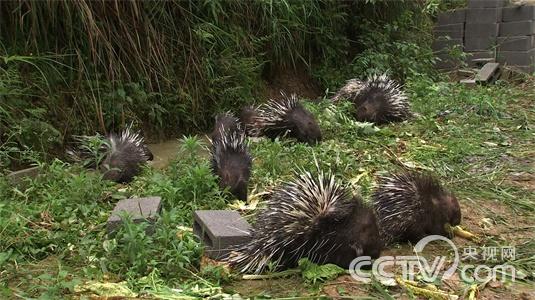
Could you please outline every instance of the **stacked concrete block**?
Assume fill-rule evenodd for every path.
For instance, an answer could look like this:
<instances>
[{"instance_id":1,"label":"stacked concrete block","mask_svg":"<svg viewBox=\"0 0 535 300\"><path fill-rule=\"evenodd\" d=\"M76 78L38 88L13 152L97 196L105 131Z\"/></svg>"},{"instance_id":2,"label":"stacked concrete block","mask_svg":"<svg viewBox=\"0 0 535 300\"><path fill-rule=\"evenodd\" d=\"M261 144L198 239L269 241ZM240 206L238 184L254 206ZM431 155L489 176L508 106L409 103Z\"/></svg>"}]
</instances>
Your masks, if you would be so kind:
<instances>
[{"instance_id":1,"label":"stacked concrete block","mask_svg":"<svg viewBox=\"0 0 535 300\"><path fill-rule=\"evenodd\" d=\"M535 72L535 5L531 4L518 6L511 6L503 7L510 1L502 0L468 0L468 8L443 13L438 16L438 22L434 29L435 41L433 45L433 49L441 61L437 66L441 68L451 69L459 66L459 61L448 55L448 49L459 45L466 54L468 66L480 67L490 62L498 62L530 73Z\"/></svg>"},{"instance_id":2,"label":"stacked concrete block","mask_svg":"<svg viewBox=\"0 0 535 300\"><path fill-rule=\"evenodd\" d=\"M498 40L498 49L497 58L498 62L508 65L519 70L531 73L535 72L535 5L524 5L522 6L513 6L503 8L502 17L502 22L500 28Z\"/></svg>"},{"instance_id":3,"label":"stacked concrete block","mask_svg":"<svg viewBox=\"0 0 535 300\"><path fill-rule=\"evenodd\" d=\"M441 13L438 17L438 22L433 31L436 40L433 43L432 48L439 60L436 65L437 68L442 69L451 69L460 65L461 61L457 58L450 55L450 52L456 48L462 51L464 47L463 39L464 33L465 9L460 9Z\"/></svg>"},{"instance_id":4,"label":"stacked concrete block","mask_svg":"<svg viewBox=\"0 0 535 300\"><path fill-rule=\"evenodd\" d=\"M466 13L465 38L464 36L465 49L467 56L467 63L471 66L481 66L486 63L495 61L496 52L495 51L497 39L499 32L500 23L502 18L502 11L503 1L469 1L469 7Z\"/></svg>"}]
</instances>

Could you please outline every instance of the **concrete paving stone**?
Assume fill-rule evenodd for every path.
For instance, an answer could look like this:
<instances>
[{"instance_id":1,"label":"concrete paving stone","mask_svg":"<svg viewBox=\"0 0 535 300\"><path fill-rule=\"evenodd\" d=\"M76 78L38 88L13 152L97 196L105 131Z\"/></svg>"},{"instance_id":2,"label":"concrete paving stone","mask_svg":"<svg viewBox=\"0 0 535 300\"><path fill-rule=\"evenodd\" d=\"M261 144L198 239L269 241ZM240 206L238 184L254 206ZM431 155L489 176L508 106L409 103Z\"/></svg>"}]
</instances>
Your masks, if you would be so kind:
<instances>
[{"instance_id":1,"label":"concrete paving stone","mask_svg":"<svg viewBox=\"0 0 535 300\"><path fill-rule=\"evenodd\" d=\"M472 23L468 24L467 22L465 30L465 38L481 38L494 37L498 36L499 28L499 24L497 23Z\"/></svg>"},{"instance_id":2,"label":"concrete paving stone","mask_svg":"<svg viewBox=\"0 0 535 300\"><path fill-rule=\"evenodd\" d=\"M495 51L474 51L472 52L466 52L467 56L466 61L469 66L479 66L481 67L487 63L491 62L495 62Z\"/></svg>"},{"instance_id":3,"label":"concrete paving stone","mask_svg":"<svg viewBox=\"0 0 535 300\"><path fill-rule=\"evenodd\" d=\"M145 198L135 198L120 200L116 205L107 221L107 230L108 234L114 233L122 223L121 216L126 213L131 217L133 222L137 223L147 221L151 224L155 222L161 210L161 197L147 197ZM147 233L150 234L154 231L154 227L151 225L147 227Z\"/></svg>"},{"instance_id":4,"label":"concrete paving stone","mask_svg":"<svg viewBox=\"0 0 535 300\"><path fill-rule=\"evenodd\" d=\"M457 10L453 10L444 12L438 14L437 23L439 25L444 25L453 24L464 23L465 21L466 13L466 9L455 9Z\"/></svg>"},{"instance_id":5,"label":"concrete paving stone","mask_svg":"<svg viewBox=\"0 0 535 300\"><path fill-rule=\"evenodd\" d=\"M194 211L194 222L193 231L201 240L205 247L205 254L212 259L220 259L226 256L233 249L242 244L248 242L251 238L251 226L241 217L239 213L235 211L215 210Z\"/></svg>"},{"instance_id":6,"label":"concrete paving stone","mask_svg":"<svg viewBox=\"0 0 535 300\"><path fill-rule=\"evenodd\" d=\"M465 50L468 51L477 51L492 50L496 45L496 37L476 38L470 37L472 38L466 38L465 41Z\"/></svg>"},{"instance_id":7,"label":"concrete paving stone","mask_svg":"<svg viewBox=\"0 0 535 300\"><path fill-rule=\"evenodd\" d=\"M435 37L441 37L448 36L452 39L454 39L463 38L464 30L464 23L457 23L459 24L440 25L435 27L433 30Z\"/></svg>"},{"instance_id":8,"label":"concrete paving stone","mask_svg":"<svg viewBox=\"0 0 535 300\"><path fill-rule=\"evenodd\" d=\"M517 22L504 22L500 24L499 32L499 36L518 36L531 35L535 34L535 21L519 21Z\"/></svg>"},{"instance_id":9,"label":"concrete paving stone","mask_svg":"<svg viewBox=\"0 0 535 300\"><path fill-rule=\"evenodd\" d=\"M535 64L535 49L525 51L499 51L497 54L497 61L504 64L515 66L530 66Z\"/></svg>"},{"instance_id":10,"label":"concrete paving stone","mask_svg":"<svg viewBox=\"0 0 535 300\"><path fill-rule=\"evenodd\" d=\"M475 77L476 82L486 83L487 82L491 82L495 80L498 76L499 72L499 63L487 63L479 70Z\"/></svg>"},{"instance_id":11,"label":"concrete paving stone","mask_svg":"<svg viewBox=\"0 0 535 300\"><path fill-rule=\"evenodd\" d=\"M523 21L530 20L535 20L535 5L525 5L521 6L504 7L502 11L502 21L507 22Z\"/></svg>"},{"instance_id":12,"label":"concrete paving stone","mask_svg":"<svg viewBox=\"0 0 535 300\"><path fill-rule=\"evenodd\" d=\"M7 175L7 178L10 184L14 186L22 187L26 187L27 183L26 179L32 179L36 178L39 174L39 167L35 166L37 167L33 167L20 170L12 172Z\"/></svg>"},{"instance_id":13,"label":"concrete paving stone","mask_svg":"<svg viewBox=\"0 0 535 300\"><path fill-rule=\"evenodd\" d=\"M471 8L467 9L465 23L497 23L501 21L502 17L502 8Z\"/></svg>"},{"instance_id":14,"label":"concrete paving stone","mask_svg":"<svg viewBox=\"0 0 535 300\"><path fill-rule=\"evenodd\" d=\"M535 48L535 36L516 36L512 37L498 37L497 42L497 47L498 51L527 51Z\"/></svg>"},{"instance_id":15,"label":"concrete paving stone","mask_svg":"<svg viewBox=\"0 0 535 300\"><path fill-rule=\"evenodd\" d=\"M503 7L505 4L506 0L469 0L468 3L468 8L488 8Z\"/></svg>"}]
</instances>

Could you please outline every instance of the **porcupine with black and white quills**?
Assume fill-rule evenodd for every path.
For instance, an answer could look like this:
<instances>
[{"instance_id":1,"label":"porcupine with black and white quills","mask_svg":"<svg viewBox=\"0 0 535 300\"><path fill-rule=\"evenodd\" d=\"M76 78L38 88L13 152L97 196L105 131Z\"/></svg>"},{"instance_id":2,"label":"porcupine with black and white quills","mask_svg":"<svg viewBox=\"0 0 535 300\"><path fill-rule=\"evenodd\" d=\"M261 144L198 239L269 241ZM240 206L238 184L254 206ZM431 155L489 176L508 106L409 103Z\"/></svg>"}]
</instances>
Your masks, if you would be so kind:
<instances>
[{"instance_id":1,"label":"porcupine with black and white quills","mask_svg":"<svg viewBox=\"0 0 535 300\"><path fill-rule=\"evenodd\" d=\"M354 115L357 120L363 122L370 122L380 124L405 120L412 116L409 101L400 84L390 79L386 74L381 75L374 75L364 81L360 81L356 79L352 79L347 82L332 99L334 102L344 98L354 103Z\"/></svg>"},{"instance_id":2,"label":"porcupine with black and white quills","mask_svg":"<svg viewBox=\"0 0 535 300\"><path fill-rule=\"evenodd\" d=\"M238 199L243 201L247 201L247 189L252 167L252 159L248 152L245 137L245 133L236 117L227 113L216 116L215 127L211 135L212 146L211 150L212 158L212 170L219 179L219 184L222 189L228 188L231 193Z\"/></svg>"},{"instance_id":3,"label":"porcupine with black and white quills","mask_svg":"<svg viewBox=\"0 0 535 300\"><path fill-rule=\"evenodd\" d=\"M310 261L321 264L332 263L347 268L352 260L360 256L370 256L375 259L379 256L382 246L375 217L371 208L365 206L360 198L351 194L347 188L338 183L332 175L326 176L322 173L315 175L306 172L289 182L274 190L267 202L266 206L257 216L251 232L252 240L229 254L228 260L233 267L243 273L260 273L271 263L275 263L278 268L287 268L295 266L299 259L307 257Z\"/></svg>"},{"instance_id":4,"label":"porcupine with black and white quills","mask_svg":"<svg viewBox=\"0 0 535 300\"><path fill-rule=\"evenodd\" d=\"M153 159L153 155L146 145L143 138L139 133L134 131L128 126L119 134L112 133L102 140L98 149L93 151L89 150L88 145L90 140L98 138L98 136L82 136L76 138L79 145L78 149L68 151L68 155L75 161L85 162L87 167L98 168L103 174L104 179L111 180L120 183L128 183L139 174L142 164Z\"/></svg>"},{"instance_id":5,"label":"porcupine with black and white quills","mask_svg":"<svg viewBox=\"0 0 535 300\"><path fill-rule=\"evenodd\" d=\"M372 195L374 208L383 242L387 245L392 243L409 241L414 243L428 235L436 235L451 236L447 227L459 225L461 220L461 212L459 203L454 194L444 188L436 178L428 174L415 172L407 172L383 177Z\"/></svg>"},{"instance_id":6,"label":"porcupine with black and white quills","mask_svg":"<svg viewBox=\"0 0 535 300\"><path fill-rule=\"evenodd\" d=\"M266 103L262 105L256 110L256 114L251 119L255 122L251 125L255 136L266 136L272 139L279 137L287 136L309 144L315 144L321 141L322 137L321 130L313 114L304 108L294 93L288 96L281 91L282 99L277 100L271 99Z\"/></svg>"}]
</instances>

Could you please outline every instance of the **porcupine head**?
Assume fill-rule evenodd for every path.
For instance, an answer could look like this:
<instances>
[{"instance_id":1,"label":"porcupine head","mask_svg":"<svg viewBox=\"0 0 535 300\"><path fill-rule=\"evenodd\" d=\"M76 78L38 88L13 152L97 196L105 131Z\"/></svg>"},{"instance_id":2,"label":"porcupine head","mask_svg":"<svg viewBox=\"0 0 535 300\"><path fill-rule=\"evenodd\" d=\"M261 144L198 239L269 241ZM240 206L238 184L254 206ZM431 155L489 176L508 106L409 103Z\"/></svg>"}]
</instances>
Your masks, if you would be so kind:
<instances>
[{"instance_id":1,"label":"porcupine head","mask_svg":"<svg viewBox=\"0 0 535 300\"><path fill-rule=\"evenodd\" d=\"M380 237L378 225L373 209L365 206L359 196L354 196L352 203L348 205L347 209L340 209L336 211L328 212L322 215L318 216L316 226L318 234L330 234L335 232L335 237L333 244L341 246L329 256L327 262L332 263L345 268L348 268L352 260L361 256L369 256L373 259L378 258L383 248L383 243Z\"/></svg>"},{"instance_id":2,"label":"porcupine head","mask_svg":"<svg viewBox=\"0 0 535 300\"><path fill-rule=\"evenodd\" d=\"M321 130L313 114L306 110L301 104L297 104L285 117L286 119L286 123L291 125L289 129L291 135L299 141L303 141L311 145L321 142L322 139Z\"/></svg>"},{"instance_id":3,"label":"porcupine head","mask_svg":"<svg viewBox=\"0 0 535 300\"><path fill-rule=\"evenodd\" d=\"M356 119L369 122L384 121L386 120L377 120L377 118L384 115L388 110L388 101L387 96L384 91L376 87L374 87L365 93L360 93L356 98L357 107L356 110Z\"/></svg>"},{"instance_id":4,"label":"porcupine head","mask_svg":"<svg viewBox=\"0 0 535 300\"><path fill-rule=\"evenodd\" d=\"M251 163L250 158L242 153L231 152L229 153L223 153L221 159L219 168L217 170L217 174L219 177L219 184L222 189L228 188L231 193L238 199L243 201L247 201L247 190L250 173Z\"/></svg>"}]
</instances>

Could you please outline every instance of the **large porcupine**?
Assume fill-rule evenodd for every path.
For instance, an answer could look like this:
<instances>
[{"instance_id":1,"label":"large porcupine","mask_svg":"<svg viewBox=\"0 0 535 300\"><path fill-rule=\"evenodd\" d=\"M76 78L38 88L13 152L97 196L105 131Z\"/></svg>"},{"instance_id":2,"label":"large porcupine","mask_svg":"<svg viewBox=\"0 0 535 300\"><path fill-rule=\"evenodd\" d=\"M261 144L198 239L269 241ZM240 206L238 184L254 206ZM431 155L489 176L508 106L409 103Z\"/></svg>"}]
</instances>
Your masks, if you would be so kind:
<instances>
[{"instance_id":1,"label":"large porcupine","mask_svg":"<svg viewBox=\"0 0 535 300\"><path fill-rule=\"evenodd\" d=\"M381 75L374 75L363 82L356 79L349 80L332 99L334 101L344 98L353 102L355 106L354 116L359 121L372 122L377 124L381 124L398 121L403 121L411 116L410 105L407 96L403 91L401 85L392 80L385 74Z\"/></svg>"},{"instance_id":2,"label":"large porcupine","mask_svg":"<svg viewBox=\"0 0 535 300\"><path fill-rule=\"evenodd\" d=\"M231 253L228 259L231 265L241 272L248 273L260 273L267 267L270 262L276 263L278 268L286 268L295 266L299 259L306 257L314 263L333 263L345 268L349 267L350 262L357 257L366 255L375 258L379 256L382 246L375 216L372 209L365 206L359 196L352 196L348 189L338 183L332 175L324 176L322 172L316 176L306 172L275 190L267 201L267 206L258 214L252 230L252 240Z\"/></svg>"},{"instance_id":3,"label":"large porcupine","mask_svg":"<svg viewBox=\"0 0 535 300\"><path fill-rule=\"evenodd\" d=\"M266 103L260 106L257 111L257 115L253 117L255 130L258 131L257 136L264 135L272 139L282 136L288 136L309 144L315 144L321 141L322 137L320 128L313 114L304 108L295 94L288 96L281 91L282 99L278 100L271 99Z\"/></svg>"},{"instance_id":4,"label":"large porcupine","mask_svg":"<svg viewBox=\"0 0 535 300\"><path fill-rule=\"evenodd\" d=\"M252 159L248 152L245 137L245 133L238 121L232 114L221 114L217 116L214 130L211 135L212 145L212 170L219 178L219 184L222 189L228 188L233 195L240 200L247 201L247 189L251 171L252 163Z\"/></svg>"},{"instance_id":5,"label":"large porcupine","mask_svg":"<svg viewBox=\"0 0 535 300\"><path fill-rule=\"evenodd\" d=\"M134 131L128 126L119 134L112 133L102 140L98 148L91 150L88 145L90 141L100 138L97 136L86 136L76 137L79 147L75 150L69 150L68 154L73 160L83 162L86 167L99 168L102 173L104 179L111 180L120 183L128 183L139 173L141 164L153 159L153 154L144 143L144 139L139 133Z\"/></svg>"},{"instance_id":6,"label":"large porcupine","mask_svg":"<svg viewBox=\"0 0 535 300\"><path fill-rule=\"evenodd\" d=\"M449 231L444 227L448 224L454 226L459 225L461 220L461 212L457 198L450 192L444 188L436 178L428 174L413 172L407 172L380 178L380 182L373 194L373 204L382 238L385 245L405 241L416 242L428 235L440 235L449 236Z\"/></svg>"}]
</instances>

